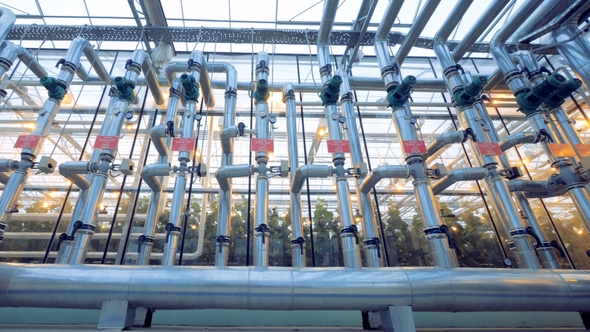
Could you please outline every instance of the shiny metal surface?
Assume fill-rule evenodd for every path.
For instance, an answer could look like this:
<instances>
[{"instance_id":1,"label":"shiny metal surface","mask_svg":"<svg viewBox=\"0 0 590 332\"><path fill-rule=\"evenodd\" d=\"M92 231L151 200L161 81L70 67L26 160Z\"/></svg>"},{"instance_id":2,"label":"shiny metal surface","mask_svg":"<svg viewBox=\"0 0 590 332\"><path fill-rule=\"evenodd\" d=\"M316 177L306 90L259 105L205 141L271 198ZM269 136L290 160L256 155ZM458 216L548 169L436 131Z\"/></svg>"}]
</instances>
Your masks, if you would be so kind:
<instances>
[{"instance_id":1,"label":"shiny metal surface","mask_svg":"<svg viewBox=\"0 0 590 332\"><path fill-rule=\"evenodd\" d=\"M518 145L529 143L537 143L540 139L538 132L520 132L518 133L509 135L502 138L498 141L501 151L505 151L509 149Z\"/></svg>"},{"instance_id":2,"label":"shiny metal surface","mask_svg":"<svg viewBox=\"0 0 590 332\"><path fill-rule=\"evenodd\" d=\"M318 178L325 178L333 175L333 167L325 165L303 165L298 168L295 172L291 185L291 192L296 193L300 192L306 179L311 177Z\"/></svg>"},{"instance_id":3,"label":"shiny metal surface","mask_svg":"<svg viewBox=\"0 0 590 332\"><path fill-rule=\"evenodd\" d=\"M481 180L485 178L488 174L487 169L482 167L473 167L471 168L467 168L450 171L449 173L432 185L432 190L434 195L437 195L451 186L457 182L462 181L468 181Z\"/></svg>"},{"instance_id":4,"label":"shiny metal surface","mask_svg":"<svg viewBox=\"0 0 590 332\"><path fill-rule=\"evenodd\" d=\"M434 50L436 55L442 66L443 70L455 65L455 61L450 53L450 52L446 43L450 35L459 23L473 2L473 0L458 0L443 24L434 37ZM451 86L452 90L456 85L462 85L460 78Z\"/></svg>"},{"instance_id":5,"label":"shiny metal surface","mask_svg":"<svg viewBox=\"0 0 590 332\"><path fill-rule=\"evenodd\" d=\"M587 55L590 54L590 42L588 41L583 33L578 35L578 26L576 23L572 22L553 32L551 37L553 42L556 44L556 48L560 54L566 61L577 77L581 79L586 89L590 91L590 60Z\"/></svg>"},{"instance_id":6,"label":"shiny metal surface","mask_svg":"<svg viewBox=\"0 0 590 332\"><path fill-rule=\"evenodd\" d=\"M462 143L465 139L465 132L461 130L455 131L447 132L437 136L434 141L428 144L427 149L427 153L423 157L423 159L427 159L439 151L447 145L457 143Z\"/></svg>"},{"instance_id":7,"label":"shiny metal surface","mask_svg":"<svg viewBox=\"0 0 590 332\"><path fill-rule=\"evenodd\" d=\"M38 63L31 53L21 46L8 41L3 41L0 46L0 58L5 59L13 63L17 58L21 60L36 76L40 78L48 75L47 71ZM4 75L9 69L3 63L0 67L0 81L4 79ZM0 29L2 24L0 21ZM1 34L0 37L1 40Z\"/></svg>"},{"instance_id":8,"label":"shiny metal surface","mask_svg":"<svg viewBox=\"0 0 590 332\"><path fill-rule=\"evenodd\" d=\"M406 179L410 177L410 167L407 165L384 165L373 169L368 175L362 183L358 189L363 193L368 193L381 179L390 178L404 178Z\"/></svg>"},{"instance_id":9,"label":"shiny metal surface","mask_svg":"<svg viewBox=\"0 0 590 332\"><path fill-rule=\"evenodd\" d=\"M498 16L501 13L511 0L498 0L491 2L477 21L470 29L464 37L454 49L452 55L454 61L459 61L473 44L482 34Z\"/></svg>"},{"instance_id":10,"label":"shiny metal surface","mask_svg":"<svg viewBox=\"0 0 590 332\"><path fill-rule=\"evenodd\" d=\"M587 231L590 231L590 197L586 192L583 187L578 187L567 190L571 198L583 222L586 227Z\"/></svg>"},{"instance_id":11,"label":"shiny metal surface","mask_svg":"<svg viewBox=\"0 0 590 332\"><path fill-rule=\"evenodd\" d=\"M330 33L331 33L335 18L337 9L338 9L339 0L325 0L324 5L323 12L321 22L318 33L317 45L328 45L329 41ZM321 62L319 66L323 66Z\"/></svg>"},{"instance_id":12,"label":"shiny metal surface","mask_svg":"<svg viewBox=\"0 0 590 332\"><path fill-rule=\"evenodd\" d=\"M16 20L16 17L14 13L10 10L6 8L0 8L0 43L2 43L8 35L10 31Z\"/></svg>"},{"instance_id":13,"label":"shiny metal surface","mask_svg":"<svg viewBox=\"0 0 590 332\"><path fill-rule=\"evenodd\" d=\"M440 0L428 0L425 4L420 12L411 28L406 37L400 46L396 55L396 59L400 66L404 61L413 46L437 8L440 3Z\"/></svg>"},{"instance_id":14,"label":"shiny metal surface","mask_svg":"<svg viewBox=\"0 0 590 332\"><path fill-rule=\"evenodd\" d=\"M228 268L192 267L93 266L35 265L2 264L0 268L0 305L10 307L83 308L98 308L105 299L126 299L133 306L160 309L213 309L300 310L382 310L390 305L411 305L414 311L589 311L590 276L587 271L555 270L490 269L396 268L364 269L334 268L309 268L303 269L236 267ZM38 296L41 291L45 296Z\"/></svg>"}]
</instances>

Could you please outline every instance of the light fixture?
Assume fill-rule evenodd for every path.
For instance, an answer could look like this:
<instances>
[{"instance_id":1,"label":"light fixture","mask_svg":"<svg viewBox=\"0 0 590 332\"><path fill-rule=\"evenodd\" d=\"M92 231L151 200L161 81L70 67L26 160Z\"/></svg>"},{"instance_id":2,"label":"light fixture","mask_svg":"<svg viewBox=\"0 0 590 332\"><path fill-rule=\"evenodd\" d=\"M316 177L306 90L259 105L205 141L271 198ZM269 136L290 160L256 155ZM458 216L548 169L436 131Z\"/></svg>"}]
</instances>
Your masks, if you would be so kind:
<instances>
[{"instance_id":1,"label":"light fixture","mask_svg":"<svg viewBox=\"0 0 590 332\"><path fill-rule=\"evenodd\" d=\"M317 129L312 142L311 146L310 146L307 159L309 164L312 164L314 160L317 153L317 151L323 139L323 138L327 131L327 128L328 124L326 119L324 118L323 118L319 120Z\"/></svg>"},{"instance_id":2,"label":"light fixture","mask_svg":"<svg viewBox=\"0 0 590 332\"><path fill-rule=\"evenodd\" d=\"M357 209L355 209L354 218L357 223L359 223L362 219L362 215L361 215L359 210Z\"/></svg>"},{"instance_id":3,"label":"light fixture","mask_svg":"<svg viewBox=\"0 0 590 332\"><path fill-rule=\"evenodd\" d=\"M277 208L275 207L272 208L272 212L271 216L274 217L278 217Z\"/></svg>"},{"instance_id":4,"label":"light fixture","mask_svg":"<svg viewBox=\"0 0 590 332\"><path fill-rule=\"evenodd\" d=\"M196 224L192 224L190 225L191 229L195 230L197 227L197 225Z\"/></svg>"}]
</instances>

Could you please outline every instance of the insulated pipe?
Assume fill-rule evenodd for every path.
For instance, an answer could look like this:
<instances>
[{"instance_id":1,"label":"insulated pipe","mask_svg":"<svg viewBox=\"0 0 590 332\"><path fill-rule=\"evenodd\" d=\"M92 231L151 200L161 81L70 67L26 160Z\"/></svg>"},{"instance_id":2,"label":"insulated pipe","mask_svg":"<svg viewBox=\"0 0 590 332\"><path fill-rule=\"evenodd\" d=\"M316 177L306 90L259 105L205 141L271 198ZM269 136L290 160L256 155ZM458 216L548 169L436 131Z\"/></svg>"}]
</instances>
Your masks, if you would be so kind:
<instances>
[{"instance_id":1,"label":"insulated pipe","mask_svg":"<svg viewBox=\"0 0 590 332\"><path fill-rule=\"evenodd\" d=\"M375 42L387 41L389 33L399 13L404 2L404 0L390 0L386 9L383 15L382 21L381 21L375 34Z\"/></svg>"},{"instance_id":2,"label":"insulated pipe","mask_svg":"<svg viewBox=\"0 0 590 332\"><path fill-rule=\"evenodd\" d=\"M203 99L206 106L210 108L215 106L215 98L212 89L213 89L211 80L210 79L207 66L212 66L208 64L201 69L201 73L199 82L203 95ZM168 64L165 70L165 74L168 82L170 85L176 78L176 73L182 73L186 72L188 67L186 62L172 62ZM226 86L227 82L222 83L216 82L217 85L221 85Z\"/></svg>"},{"instance_id":3,"label":"insulated pipe","mask_svg":"<svg viewBox=\"0 0 590 332\"><path fill-rule=\"evenodd\" d=\"M271 170L267 167L268 157L268 151L254 151L256 156L255 158L258 165L258 171L256 181L255 214L254 255L254 266L261 267L268 266L269 258L270 237L268 223L268 215L269 209L268 205L269 177L268 172ZM256 109L256 128L257 138L262 139L269 139L270 129L268 101L270 95L267 88L269 71L269 55L265 52L259 52L257 56L255 91L253 95Z\"/></svg>"},{"instance_id":4,"label":"insulated pipe","mask_svg":"<svg viewBox=\"0 0 590 332\"><path fill-rule=\"evenodd\" d=\"M411 168L407 165L384 165L373 169L371 173L367 176L359 187L360 193L369 193L372 188L382 179L401 178L408 179L411 175Z\"/></svg>"},{"instance_id":5,"label":"insulated pipe","mask_svg":"<svg viewBox=\"0 0 590 332\"><path fill-rule=\"evenodd\" d=\"M169 151L166 142L167 126L163 124L159 124L161 125L154 126L150 129L149 134L153 145L157 151L159 155L164 157L168 156Z\"/></svg>"},{"instance_id":6,"label":"insulated pipe","mask_svg":"<svg viewBox=\"0 0 590 332\"><path fill-rule=\"evenodd\" d=\"M542 137L538 133L534 132L520 132L518 133L509 135L504 137L498 141L500 148L503 152L509 149L518 145L529 143L538 143Z\"/></svg>"},{"instance_id":7,"label":"insulated pipe","mask_svg":"<svg viewBox=\"0 0 590 332\"><path fill-rule=\"evenodd\" d=\"M465 142L468 137L465 131L461 130L456 131L447 132L440 135L436 137L434 141L429 144L427 148L427 154L423 155L423 159L425 160L432 156L445 146L451 144Z\"/></svg>"},{"instance_id":8,"label":"insulated pipe","mask_svg":"<svg viewBox=\"0 0 590 332\"><path fill-rule=\"evenodd\" d=\"M224 190L220 189L219 194L218 217L215 262L215 266L228 266L229 248L231 243L231 239L229 235L231 234L230 215L232 201L232 190L230 181L228 190ZM223 128L225 129L235 125L235 113L237 93L237 73L234 67L229 64L223 63L207 63L207 69L213 72L226 72L226 85ZM221 163L221 167L233 165L233 150L223 151Z\"/></svg>"},{"instance_id":9,"label":"insulated pipe","mask_svg":"<svg viewBox=\"0 0 590 332\"><path fill-rule=\"evenodd\" d=\"M220 144L222 148L222 153L224 154L228 154L233 153L233 138L237 137L239 133L238 127L233 125L232 126L228 126L223 128L220 133Z\"/></svg>"},{"instance_id":10,"label":"insulated pipe","mask_svg":"<svg viewBox=\"0 0 590 332\"><path fill-rule=\"evenodd\" d=\"M230 190L231 184L230 179L238 177L247 177L253 174L254 170L253 166L246 164L241 165L237 165L223 166L216 171L215 176L219 184L221 190L226 191Z\"/></svg>"},{"instance_id":11,"label":"insulated pipe","mask_svg":"<svg viewBox=\"0 0 590 332\"><path fill-rule=\"evenodd\" d=\"M428 0L420 12L414 23L400 46L396 55L397 63L401 66L413 46L434 13L437 7L440 3L440 0Z\"/></svg>"},{"instance_id":12,"label":"insulated pipe","mask_svg":"<svg viewBox=\"0 0 590 332\"><path fill-rule=\"evenodd\" d=\"M374 216L372 200L369 193L364 193L360 191L360 186L366 177L366 174L360 174L356 179L355 183L356 193L360 202L359 206L361 210L364 240L365 254L368 267L382 267L380 249L380 245L381 241L378 236L376 220ZM342 95L341 100L342 111L347 123L347 136L349 143L352 162L355 168L360 168L364 163L359 137L354 109L352 102L352 94L349 83L348 76L345 70L341 69L336 73L343 78L343 82L341 88ZM399 2L398 7L401 7L401 1L390 1L390 7L393 2ZM389 6L388 11L385 15L389 15Z\"/></svg>"},{"instance_id":13,"label":"insulated pipe","mask_svg":"<svg viewBox=\"0 0 590 332\"><path fill-rule=\"evenodd\" d=\"M481 180L485 178L488 174L487 169L480 167L474 167L472 168L468 168L456 170L450 172L438 181L432 186L432 190L435 196L439 194L457 182L462 181L468 181Z\"/></svg>"},{"instance_id":14,"label":"insulated pipe","mask_svg":"<svg viewBox=\"0 0 590 332\"><path fill-rule=\"evenodd\" d=\"M132 60L131 58L132 63L127 62L126 67L130 65L135 66L140 66L145 78L145 81L153 97L156 104L161 105L165 103L165 99L161 91L157 76L153 68L151 63L150 56L146 51L142 50L137 50L133 52ZM135 81L136 83L137 78L136 76ZM126 74L126 78L129 79L127 76Z\"/></svg>"},{"instance_id":15,"label":"insulated pipe","mask_svg":"<svg viewBox=\"0 0 590 332\"><path fill-rule=\"evenodd\" d=\"M181 217L186 209L185 204L185 193L188 173L187 168L192 156L192 149L189 151L179 151L178 158L180 165L177 173L173 191L173 198L170 211L169 223L166 226L167 236L164 248L164 253L162 265L174 265L180 236L181 226ZM201 71L205 64L203 52L197 51L192 51L190 55L188 69L191 74L181 74L180 79L184 89L183 94L186 100L185 110L181 117L182 121L182 127L181 138L194 138L194 126L196 111L196 103L199 96L199 90L196 82L200 82Z\"/></svg>"},{"instance_id":16,"label":"insulated pipe","mask_svg":"<svg viewBox=\"0 0 590 332\"><path fill-rule=\"evenodd\" d=\"M492 1L479 18L455 48L452 53L453 60L456 62L460 60L481 35L485 31L511 0L495 0L497 1Z\"/></svg>"},{"instance_id":17,"label":"insulated pipe","mask_svg":"<svg viewBox=\"0 0 590 332\"><path fill-rule=\"evenodd\" d=\"M4 42L16 20L16 17L12 11L6 8L0 8L0 43Z\"/></svg>"},{"instance_id":18,"label":"insulated pipe","mask_svg":"<svg viewBox=\"0 0 590 332\"><path fill-rule=\"evenodd\" d=\"M157 177L168 176L170 173L170 164L166 163L159 163L155 164L151 164L146 166L142 168L141 176L143 180L150 188L154 192L160 192L162 188L161 180Z\"/></svg>"},{"instance_id":19,"label":"insulated pipe","mask_svg":"<svg viewBox=\"0 0 590 332\"><path fill-rule=\"evenodd\" d=\"M87 40L78 36L72 42L65 58L63 62L59 61L62 65L58 80L65 82L71 82L73 76L80 64L80 59L83 52L100 79L108 85L111 83L109 74L102 62L94 50L92 44Z\"/></svg>"},{"instance_id":20,"label":"insulated pipe","mask_svg":"<svg viewBox=\"0 0 590 332\"><path fill-rule=\"evenodd\" d=\"M322 165L305 165L301 166L295 171L291 181L291 193L300 193L304 183L307 178L326 178L331 176L334 174L334 170L332 166Z\"/></svg>"},{"instance_id":21,"label":"insulated pipe","mask_svg":"<svg viewBox=\"0 0 590 332\"><path fill-rule=\"evenodd\" d=\"M587 91L590 91L590 60L587 55L590 54L590 42L586 39L586 35L578 30L578 24L575 22L569 22L569 23L554 31L551 36L552 41L560 55L565 59L569 66L574 72L579 79L581 79Z\"/></svg>"},{"instance_id":22,"label":"insulated pipe","mask_svg":"<svg viewBox=\"0 0 590 332\"><path fill-rule=\"evenodd\" d=\"M514 43L529 43L533 40L528 39L524 39L524 37L542 28L551 22L555 18L562 15L573 2L574 1L554 0L546 0L541 3L537 3L536 10L528 17L526 21L522 22L518 29L511 38Z\"/></svg>"},{"instance_id":23,"label":"insulated pipe","mask_svg":"<svg viewBox=\"0 0 590 332\"><path fill-rule=\"evenodd\" d=\"M317 55L322 83L322 100L325 106L325 115L328 125L328 132L330 140L342 140L342 135L338 112L335 104L339 93L342 80L341 76L336 76L332 77L332 71L330 62L329 43L329 37L332 30L332 26L338 5L339 0L326 0L324 4L324 10L318 35L317 42ZM343 248L344 263L346 267L357 268L362 266L358 244L357 229L353 222L352 205L349 193L348 183L345 172L344 166L345 158L344 153L332 153L333 169L336 176L336 188L338 204L338 211L343 225L340 236Z\"/></svg>"},{"instance_id":24,"label":"insulated pipe","mask_svg":"<svg viewBox=\"0 0 590 332\"><path fill-rule=\"evenodd\" d=\"M297 114L295 102L295 94L292 83L287 83L284 88L283 97L283 101L286 105L287 136L287 140L289 164L289 179L292 183L296 172L294 171L299 168L297 128ZM301 207L301 196L299 192L290 192L290 212L292 224L291 250L292 266L297 268L306 267L306 252L304 244L305 241L303 227Z\"/></svg>"},{"instance_id":25,"label":"insulated pipe","mask_svg":"<svg viewBox=\"0 0 590 332\"><path fill-rule=\"evenodd\" d=\"M590 292L590 277L588 271L566 270L531 270L480 268L447 269L441 268L383 268L379 269L317 268L296 269L276 267L264 269L252 267L213 268L197 267L89 266L0 264L0 307L28 307L94 309L101 307L104 301L115 299L125 300L133 307L148 307L156 309L238 309L261 310L345 310L378 311L385 310L390 306L411 306L413 311L465 312L490 311L560 311L583 312L590 311L590 303L587 299ZM275 281L269 287L268 280Z\"/></svg>"},{"instance_id":26,"label":"insulated pipe","mask_svg":"<svg viewBox=\"0 0 590 332\"><path fill-rule=\"evenodd\" d=\"M0 59L4 60L0 62L0 82L4 79L5 74L10 68L17 57L38 77L41 78L49 75L47 72L26 49L21 46L8 41L4 41L0 46Z\"/></svg>"}]
</instances>

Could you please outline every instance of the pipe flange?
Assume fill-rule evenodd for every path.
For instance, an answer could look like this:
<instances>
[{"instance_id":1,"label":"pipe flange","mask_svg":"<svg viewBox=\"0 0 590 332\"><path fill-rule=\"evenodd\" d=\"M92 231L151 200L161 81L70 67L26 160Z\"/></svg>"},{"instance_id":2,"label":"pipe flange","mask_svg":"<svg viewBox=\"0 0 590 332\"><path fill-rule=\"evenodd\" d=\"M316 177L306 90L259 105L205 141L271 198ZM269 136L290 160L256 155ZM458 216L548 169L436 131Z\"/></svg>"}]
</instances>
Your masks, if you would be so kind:
<instances>
[{"instance_id":1,"label":"pipe flange","mask_svg":"<svg viewBox=\"0 0 590 332\"><path fill-rule=\"evenodd\" d=\"M291 246L292 248L296 248L299 247L301 252L301 255L303 255L304 248L303 246L305 242L306 242L304 238L300 236L297 239L291 240Z\"/></svg>"},{"instance_id":2,"label":"pipe flange","mask_svg":"<svg viewBox=\"0 0 590 332\"><path fill-rule=\"evenodd\" d=\"M7 95L7 91L3 89L0 89L0 99L4 99L6 96Z\"/></svg>"},{"instance_id":3,"label":"pipe flange","mask_svg":"<svg viewBox=\"0 0 590 332\"><path fill-rule=\"evenodd\" d=\"M9 60L5 58L0 58L0 67L1 67L7 71L11 68L13 64L12 61Z\"/></svg>"},{"instance_id":4,"label":"pipe flange","mask_svg":"<svg viewBox=\"0 0 590 332\"><path fill-rule=\"evenodd\" d=\"M347 92L341 96L340 101L341 103L348 102L349 102L353 103L352 92Z\"/></svg>"},{"instance_id":5,"label":"pipe flange","mask_svg":"<svg viewBox=\"0 0 590 332\"><path fill-rule=\"evenodd\" d=\"M511 70L513 71L509 71L504 77L504 79L507 85L513 81L518 78L522 78L522 74L517 70Z\"/></svg>"},{"instance_id":6,"label":"pipe flange","mask_svg":"<svg viewBox=\"0 0 590 332\"><path fill-rule=\"evenodd\" d=\"M523 228L518 228L520 229L514 229L510 230L510 237L512 238L516 238L527 237L528 235L527 231Z\"/></svg>"},{"instance_id":7,"label":"pipe flange","mask_svg":"<svg viewBox=\"0 0 590 332\"><path fill-rule=\"evenodd\" d=\"M180 90L173 88L175 87L170 87L169 90L169 95L171 99L173 97L180 98L181 94Z\"/></svg>"},{"instance_id":8,"label":"pipe flange","mask_svg":"<svg viewBox=\"0 0 590 332\"><path fill-rule=\"evenodd\" d=\"M228 236L223 235L219 235L216 239L216 243L217 243L223 246L229 247L231 243L231 238Z\"/></svg>"},{"instance_id":9,"label":"pipe flange","mask_svg":"<svg viewBox=\"0 0 590 332\"><path fill-rule=\"evenodd\" d=\"M329 75L327 76L331 75L332 70L332 66L329 64L326 65L320 68L320 75L322 76Z\"/></svg>"},{"instance_id":10,"label":"pipe flange","mask_svg":"<svg viewBox=\"0 0 590 332\"><path fill-rule=\"evenodd\" d=\"M140 74L141 72L141 66L139 63L135 62L131 59L129 59L126 61L125 68L126 70L130 70L136 72L134 73Z\"/></svg>"},{"instance_id":11,"label":"pipe flange","mask_svg":"<svg viewBox=\"0 0 590 332\"><path fill-rule=\"evenodd\" d=\"M224 95L226 98L233 97L237 97L237 90L234 89L230 87L225 91Z\"/></svg>"},{"instance_id":12,"label":"pipe flange","mask_svg":"<svg viewBox=\"0 0 590 332\"><path fill-rule=\"evenodd\" d=\"M257 75L261 73L269 74L269 67L267 66L265 61L261 61L256 65L255 74L256 75Z\"/></svg>"},{"instance_id":13,"label":"pipe flange","mask_svg":"<svg viewBox=\"0 0 590 332\"><path fill-rule=\"evenodd\" d=\"M577 188L582 188L586 185L585 184L584 182L574 182L576 183L571 183L564 186L564 189L567 191Z\"/></svg>"},{"instance_id":14,"label":"pipe flange","mask_svg":"<svg viewBox=\"0 0 590 332\"><path fill-rule=\"evenodd\" d=\"M295 93L293 89L289 89L288 91L284 91L283 94L283 100L281 101L286 102L288 100L294 100L295 98Z\"/></svg>"},{"instance_id":15,"label":"pipe flange","mask_svg":"<svg viewBox=\"0 0 590 332\"><path fill-rule=\"evenodd\" d=\"M199 73L201 72L202 68L202 64L198 62L196 62L192 59L189 59L187 62L187 67L189 71L199 71Z\"/></svg>"},{"instance_id":16,"label":"pipe flange","mask_svg":"<svg viewBox=\"0 0 590 332\"><path fill-rule=\"evenodd\" d=\"M96 225L92 224L82 224L78 230L78 232L87 233L94 233L96 228Z\"/></svg>"},{"instance_id":17,"label":"pipe flange","mask_svg":"<svg viewBox=\"0 0 590 332\"><path fill-rule=\"evenodd\" d=\"M399 71L398 70L396 65L388 65L390 66L386 66L381 69L381 75L382 79L384 79L389 75L397 75Z\"/></svg>"}]
</instances>

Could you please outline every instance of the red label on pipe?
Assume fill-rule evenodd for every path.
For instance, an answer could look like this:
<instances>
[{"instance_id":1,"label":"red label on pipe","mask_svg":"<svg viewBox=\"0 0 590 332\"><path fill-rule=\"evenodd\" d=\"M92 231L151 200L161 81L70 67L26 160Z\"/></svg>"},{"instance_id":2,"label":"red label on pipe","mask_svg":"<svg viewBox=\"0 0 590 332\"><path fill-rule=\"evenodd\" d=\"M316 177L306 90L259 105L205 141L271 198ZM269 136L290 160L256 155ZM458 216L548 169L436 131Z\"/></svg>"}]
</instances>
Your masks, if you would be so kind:
<instances>
[{"instance_id":1,"label":"red label on pipe","mask_svg":"<svg viewBox=\"0 0 590 332\"><path fill-rule=\"evenodd\" d=\"M192 151L195 147L195 138L173 138L172 147L172 151Z\"/></svg>"},{"instance_id":2,"label":"red label on pipe","mask_svg":"<svg viewBox=\"0 0 590 332\"><path fill-rule=\"evenodd\" d=\"M590 157L590 144L576 144L576 148L578 151L580 155L580 157Z\"/></svg>"},{"instance_id":3,"label":"red label on pipe","mask_svg":"<svg viewBox=\"0 0 590 332\"><path fill-rule=\"evenodd\" d=\"M36 148L41 138L41 136L37 135L20 135L15 143L14 148Z\"/></svg>"},{"instance_id":4,"label":"red label on pipe","mask_svg":"<svg viewBox=\"0 0 590 332\"><path fill-rule=\"evenodd\" d=\"M427 153L427 148L424 141L422 140L407 140L403 141L403 148L405 153L408 154L423 154Z\"/></svg>"},{"instance_id":5,"label":"red label on pipe","mask_svg":"<svg viewBox=\"0 0 590 332\"><path fill-rule=\"evenodd\" d=\"M547 145L552 153L555 157L574 157L577 155L576 154L572 146L568 144L564 144L550 143L552 144L547 144Z\"/></svg>"},{"instance_id":6,"label":"red label on pipe","mask_svg":"<svg viewBox=\"0 0 590 332\"><path fill-rule=\"evenodd\" d=\"M261 152L274 152L274 141L275 140L271 139L252 138L251 142L252 150L252 151Z\"/></svg>"},{"instance_id":7,"label":"red label on pipe","mask_svg":"<svg viewBox=\"0 0 590 332\"><path fill-rule=\"evenodd\" d=\"M119 140L119 136L97 136L97 137L94 144L94 149L111 149L109 150L117 149Z\"/></svg>"},{"instance_id":8,"label":"red label on pipe","mask_svg":"<svg viewBox=\"0 0 590 332\"><path fill-rule=\"evenodd\" d=\"M502 155L502 151L497 142L477 142L477 145L481 155L488 156L498 156Z\"/></svg>"},{"instance_id":9,"label":"red label on pipe","mask_svg":"<svg viewBox=\"0 0 590 332\"><path fill-rule=\"evenodd\" d=\"M327 145L329 154L330 153L350 153L350 148L349 141L347 140L327 140Z\"/></svg>"}]
</instances>

